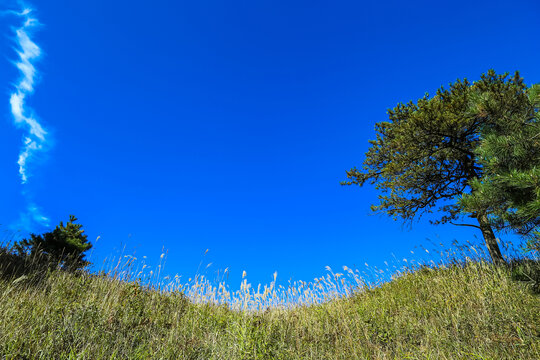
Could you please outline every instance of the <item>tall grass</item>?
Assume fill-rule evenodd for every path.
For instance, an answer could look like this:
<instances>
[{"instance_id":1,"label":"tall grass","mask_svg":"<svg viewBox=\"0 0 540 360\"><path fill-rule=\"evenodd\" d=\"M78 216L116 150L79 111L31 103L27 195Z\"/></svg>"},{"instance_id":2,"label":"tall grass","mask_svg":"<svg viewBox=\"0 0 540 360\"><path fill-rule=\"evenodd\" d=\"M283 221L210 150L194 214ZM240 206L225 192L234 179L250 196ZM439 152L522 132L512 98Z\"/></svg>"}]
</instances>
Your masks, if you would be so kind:
<instances>
[{"instance_id":1,"label":"tall grass","mask_svg":"<svg viewBox=\"0 0 540 360\"><path fill-rule=\"evenodd\" d=\"M27 275L14 277L0 276L0 355L7 359L395 359L540 359L540 299L527 280L528 273L523 264L539 264L518 259L513 267L495 267L484 260L484 254L475 247L453 248L437 260L413 261L409 259L382 269L366 266L362 270L345 268L339 274L329 269L326 275L308 282L293 282L287 287L277 285L276 279L265 286L251 286L244 276L239 290L232 291L223 280L216 284L200 275L184 283L178 278L160 279L161 264L151 272L133 258L123 257L115 262L109 262L99 275L84 272L73 274L62 271L50 271L44 276Z\"/></svg>"},{"instance_id":2,"label":"tall grass","mask_svg":"<svg viewBox=\"0 0 540 360\"><path fill-rule=\"evenodd\" d=\"M442 268L452 265L474 262L490 262L489 254L482 245L468 241L461 243L454 241L451 246L430 241L430 250L420 244L416 253L411 251L411 258L394 259L389 262L385 261L383 269L365 263L362 269L343 266L338 272L326 265L326 274L308 281L289 281L286 287L277 282L277 271L273 275L273 281L267 284L253 284L249 282L245 270L238 290L232 290L228 278L228 268L223 272L221 277L212 279L198 272L185 282L180 275L162 277L162 273L167 253L161 254L159 263L154 267L147 266L144 256L141 262L134 256L120 254L117 258L106 259L98 272L124 282L135 282L155 291L168 292L182 292L192 302L197 304L210 303L220 305L226 305L233 310L251 311L280 308L285 309L324 303L332 300L350 296L377 286L406 274L425 267ZM511 243L504 243L504 250L511 262L522 262L526 259L521 251ZM531 253L532 258L538 258L538 253Z\"/></svg>"}]
</instances>

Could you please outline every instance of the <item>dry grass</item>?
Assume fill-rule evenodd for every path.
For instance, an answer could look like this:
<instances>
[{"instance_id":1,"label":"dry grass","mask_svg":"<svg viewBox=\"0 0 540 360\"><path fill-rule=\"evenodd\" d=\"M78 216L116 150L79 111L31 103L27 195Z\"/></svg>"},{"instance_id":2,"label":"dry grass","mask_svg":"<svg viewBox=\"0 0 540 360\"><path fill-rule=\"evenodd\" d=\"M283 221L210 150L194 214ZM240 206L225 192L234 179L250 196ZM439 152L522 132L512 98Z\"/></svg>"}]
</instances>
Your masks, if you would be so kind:
<instances>
[{"instance_id":1,"label":"dry grass","mask_svg":"<svg viewBox=\"0 0 540 360\"><path fill-rule=\"evenodd\" d=\"M32 275L0 279L0 355L7 359L406 359L540 359L540 299L525 282L514 281L515 272L509 268L498 268L478 259L467 263L410 267L395 274L393 280L378 287L364 280L366 274L345 268L343 274L332 273L308 283L298 282L287 288L277 286L275 281L265 287L252 288L244 278L240 291L233 292L223 283L213 286L203 277L198 277L187 284L181 284L176 277L158 290L142 286L134 280L144 274L127 264L115 264L110 273L100 276L83 273L76 275L56 270L43 277ZM382 270L367 268L372 274L378 274Z\"/></svg>"}]
</instances>

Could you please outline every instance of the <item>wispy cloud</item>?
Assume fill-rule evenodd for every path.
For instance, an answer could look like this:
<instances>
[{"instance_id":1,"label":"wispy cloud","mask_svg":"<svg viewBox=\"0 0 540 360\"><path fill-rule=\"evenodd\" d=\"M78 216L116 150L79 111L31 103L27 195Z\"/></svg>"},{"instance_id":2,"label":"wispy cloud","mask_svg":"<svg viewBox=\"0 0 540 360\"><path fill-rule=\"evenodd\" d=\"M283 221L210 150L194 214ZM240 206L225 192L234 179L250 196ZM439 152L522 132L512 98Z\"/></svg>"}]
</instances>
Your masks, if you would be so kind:
<instances>
[{"instance_id":1,"label":"wispy cloud","mask_svg":"<svg viewBox=\"0 0 540 360\"><path fill-rule=\"evenodd\" d=\"M41 123L35 113L26 103L27 98L32 95L38 74L34 63L42 56L41 48L31 39L33 32L40 23L34 15L33 9L20 3L21 11L8 11L3 13L11 15L22 21L19 27L14 28L14 49L18 57L13 63L20 72L20 78L14 85L14 89L10 96L11 113L16 126L24 131L23 143L18 157L19 175L23 185L27 183L32 174L32 168L40 159L39 155L43 153L49 148L50 142L49 133ZM32 223L48 226L50 220L43 215L40 209L32 200L31 194L27 191L22 191L27 203L27 210L22 214L18 225L27 230L32 228Z\"/></svg>"},{"instance_id":2,"label":"wispy cloud","mask_svg":"<svg viewBox=\"0 0 540 360\"><path fill-rule=\"evenodd\" d=\"M34 92L34 86L37 74L34 63L41 55L41 50L37 44L30 38L31 31L39 24L38 20L32 16L32 8L25 8L16 15L23 18L23 25L15 30L16 51L19 58L14 64L19 70L21 74L20 80L15 85L15 91L11 94L10 99L11 111L16 125L27 131L21 151L18 158L19 172L22 183L26 183L31 175L29 167L30 163L35 159L37 153L44 151L48 142L47 132L37 119L33 111L25 103L26 98Z\"/></svg>"},{"instance_id":3,"label":"wispy cloud","mask_svg":"<svg viewBox=\"0 0 540 360\"><path fill-rule=\"evenodd\" d=\"M42 226L49 227L50 221L48 217L44 216L41 208L31 201L27 199L30 202L28 202L26 211L20 213L19 218L15 223L11 224L10 228L16 231L23 230L27 232L32 232L36 230L36 224Z\"/></svg>"}]
</instances>

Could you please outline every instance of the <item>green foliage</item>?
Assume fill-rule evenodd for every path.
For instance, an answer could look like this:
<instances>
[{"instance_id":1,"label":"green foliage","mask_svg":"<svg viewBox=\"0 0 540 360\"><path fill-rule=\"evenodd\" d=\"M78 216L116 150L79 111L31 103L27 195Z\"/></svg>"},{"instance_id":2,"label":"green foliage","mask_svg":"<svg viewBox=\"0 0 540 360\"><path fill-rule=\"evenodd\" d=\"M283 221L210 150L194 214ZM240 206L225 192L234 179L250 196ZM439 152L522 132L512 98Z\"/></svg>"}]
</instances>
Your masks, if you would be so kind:
<instances>
[{"instance_id":1,"label":"green foliage","mask_svg":"<svg viewBox=\"0 0 540 360\"><path fill-rule=\"evenodd\" d=\"M439 204L442 217L435 223L443 223L456 219L464 209L455 201L470 187L471 181L483 177L482 166L477 163L475 151L479 143L482 129L497 126L500 119L482 115L472 109L471 104L478 96L487 93L494 93L509 100L498 104L508 111L522 111L519 104L524 101L526 88L518 74L511 78L506 75L497 75L491 70L472 85L468 80L458 80L447 88L441 87L431 99L427 94L416 103L398 104L393 110L388 110L389 120L375 124L376 139L369 142L371 146L366 154L362 170L354 168L347 172L348 181L344 185L371 183L383 194L379 196L380 204L372 206L372 210L383 212L395 218L410 220L425 213L429 213Z\"/></svg>"},{"instance_id":2,"label":"green foliage","mask_svg":"<svg viewBox=\"0 0 540 360\"><path fill-rule=\"evenodd\" d=\"M471 183L472 192L463 196L461 203L467 211L477 211L481 209L487 209L493 224L499 229L509 229L523 235L530 235L530 244L538 243L537 232L534 231L540 224L540 85L534 85L528 89L528 97L523 99L523 102L510 109L504 107L500 104L509 100L502 98L496 93L484 93L475 100L475 112L481 116L503 119L494 127L488 127L483 130L484 135L480 144L475 151L478 163L482 166L484 174L482 178L474 179Z\"/></svg>"},{"instance_id":3,"label":"green foliage","mask_svg":"<svg viewBox=\"0 0 540 360\"><path fill-rule=\"evenodd\" d=\"M528 119L533 111L527 92L527 87L517 72L510 78L508 74L498 75L491 69L476 82L471 83L467 80L458 80L447 88L441 87L433 97L426 95L415 103L399 104L393 109L388 111L389 120L375 124L376 137L365 156L362 169L353 168L347 172L348 181L341 183L345 185L371 183L381 192L379 205L372 205L372 210L409 221L436 210L440 213L438 219L431 222L436 224L452 222L466 215L477 219L479 226L468 224L481 230L493 260L498 263L504 262L488 219L489 208L479 203L475 206L465 206L459 201L464 193L470 193L472 187L481 182L485 175L484 164L478 161L477 152L484 135L515 125L512 119ZM524 174L523 182L529 181Z\"/></svg>"},{"instance_id":4,"label":"green foliage","mask_svg":"<svg viewBox=\"0 0 540 360\"><path fill-rule=\"evenodd\" d=\"M529 284L532 290L538 294L540 294L540 261L536 260L528 259L519 259L521 260L516 260L510 263L511 270L513 279L519 281Z\"/></svg>"},{"instance_id":5,"label":"green foliage","mask_svg":"<svg viewBox=\"0 0 540 360\"><path fill-rule=\"evenodd\" d=\"M52 231L39 235L31 234L30 239L24 239L14 244L14 248L19 257L26 257L36 259L40 262L44 262L53 266L59 266L64 269L75 270L79 269L89 264L85 259L84 253L92 247L85 234L81 224L74 223L78 220L75 216L70 215L69 221L65 226L62 222Z\"/></svg>"},{"instance_id":6,"label":"green foliage","mask_svg":"<svg viewBox=\"0 0 540 360\"><path fill-rule=\"evenodd\" d=\"M537 256L540 256L540 232L538 231L534 231L530 237L528 238L526 243L524 247L525 252L532 252L536 253Z\"/></svg>"}]
</instances>

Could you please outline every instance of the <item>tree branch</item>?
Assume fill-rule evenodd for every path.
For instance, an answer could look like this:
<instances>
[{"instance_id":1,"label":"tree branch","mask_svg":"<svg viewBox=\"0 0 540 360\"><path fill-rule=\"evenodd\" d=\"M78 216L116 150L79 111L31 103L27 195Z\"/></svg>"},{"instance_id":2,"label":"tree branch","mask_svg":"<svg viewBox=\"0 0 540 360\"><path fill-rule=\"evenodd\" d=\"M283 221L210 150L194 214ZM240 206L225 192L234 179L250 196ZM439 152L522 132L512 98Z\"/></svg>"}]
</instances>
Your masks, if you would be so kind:
<instances>
[{"instance_id":1,"label":"tree branch","mask_svg":"<svg viewBox=\"0 0 540 360\"><path fill-rule=\"evenodd\" d=\"M479 226L471 224L459 224L451 222L448 222L451 224L457 226L462 226L473 227L478 229L482 229Z\"/></svg>"}]
</instances>

